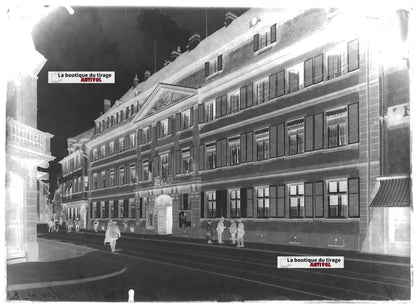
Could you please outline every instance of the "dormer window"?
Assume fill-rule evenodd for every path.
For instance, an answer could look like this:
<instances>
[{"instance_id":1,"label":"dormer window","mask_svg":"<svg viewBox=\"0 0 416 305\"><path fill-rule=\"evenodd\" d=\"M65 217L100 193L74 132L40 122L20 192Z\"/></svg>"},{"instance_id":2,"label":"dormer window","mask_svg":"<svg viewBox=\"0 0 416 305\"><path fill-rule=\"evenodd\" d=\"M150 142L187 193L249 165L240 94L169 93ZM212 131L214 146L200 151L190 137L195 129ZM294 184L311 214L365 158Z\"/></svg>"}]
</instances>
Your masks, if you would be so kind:
<instances>
[{"instance_id":1,"label":"dormer window","mask_svg":"<svg viewBox=\"0 0 416 305\"><path fill-rule=\"evenodd\" d=\"M273 24L270 28L265 31L262 32L254 35L253 38L253 51L256 52L276 42L277 38L276 33L276 24Z\"/></svg>"},{"instance_id":2,"label":"dormer window","mask_svg":"<svg viewBox=\"0 0 416 305\"><path fill-rule=\"evenodd\" d=\"M205 62L205 77L208 77L222 70L222 55L220 55L214 60L209 62Z\"/></svg>"}]
</instances>

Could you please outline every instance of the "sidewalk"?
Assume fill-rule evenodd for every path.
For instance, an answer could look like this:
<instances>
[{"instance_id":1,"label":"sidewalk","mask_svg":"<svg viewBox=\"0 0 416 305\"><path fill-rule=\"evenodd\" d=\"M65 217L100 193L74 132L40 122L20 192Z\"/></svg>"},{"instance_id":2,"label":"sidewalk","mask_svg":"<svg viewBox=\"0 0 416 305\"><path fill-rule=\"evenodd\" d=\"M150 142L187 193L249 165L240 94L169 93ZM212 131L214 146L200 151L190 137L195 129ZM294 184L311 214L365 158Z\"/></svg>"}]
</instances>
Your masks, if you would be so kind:
<instances>
[{"instance_id":1,"label":"sidewalk","mask_svg":"<svg viewBox=\"0 0 416 305\"><path fill-rule=\"evenodd\" d=\"M107 278L121 273L125 270L123 265L119 259L115 259L113 254L95 250L91 248L55 241L38 238L39 246L39 261L7 265L7 291L16 290L37 288L79 283L97 280Z\"/></svg>"}]
</instances>

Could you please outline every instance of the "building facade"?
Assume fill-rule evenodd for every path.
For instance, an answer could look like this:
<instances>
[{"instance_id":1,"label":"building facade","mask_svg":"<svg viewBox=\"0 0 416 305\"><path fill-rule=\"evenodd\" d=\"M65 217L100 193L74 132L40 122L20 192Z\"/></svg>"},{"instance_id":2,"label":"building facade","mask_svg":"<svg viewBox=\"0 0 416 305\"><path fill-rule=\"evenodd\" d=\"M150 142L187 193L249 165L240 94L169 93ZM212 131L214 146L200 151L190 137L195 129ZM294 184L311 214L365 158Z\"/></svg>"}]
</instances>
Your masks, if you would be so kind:
<instances>
[{"instance_id":1,"label":"building facade","mask_svg":"<svg viewBox=\"0 0 416 305\"><path fill-rule=\"evenodd\" d=\"M378 193L380 179L387 164L398 162L410 181L410 151L404 151L396 162L393 141L410 144L409 134L405 132L393 137L383 129L381 117L388 117L386 105L409 105L408 83L393 81L408 73L408 66L400 54L392 50L393 61L384 60L389 38L400 36L400 21L395 14L386 18L364 13L319 9L295 10L251 9L199 43L194 34L186 51L153 75L146 74L144 81L139 83L136 77L130 90L95 121L95 135L86 143L90 159L89 226L98 219L103 230L109 218L116 219L123 231L205 238L208 219L216 222L223 216L227 227L232 219L244 219L247 241L389 253L378 248L370 228L370 204ZM374 35L379 27L390 29L381 36ZM410 208L410 195L404 206ZM388 154L385 142L390 141Z\"/></svg>"},{"instance_id":2,"label":"building facade","mask_svg":"<svg viewBox=\"0 0 416 305\"><path fill-rule=\"evenodd\" d=\"M62 168L61 194L62 198L62 206L61 217L65 219L80 220L80 228L87 228L88 214L88 199L89 185L88 170L89 164L88 155L86 151L85 144L91 137L94 133L94 129L90 129L78 135L67 140L68 149L68 155L59 162Z\"/></svg>"}]
</instances>

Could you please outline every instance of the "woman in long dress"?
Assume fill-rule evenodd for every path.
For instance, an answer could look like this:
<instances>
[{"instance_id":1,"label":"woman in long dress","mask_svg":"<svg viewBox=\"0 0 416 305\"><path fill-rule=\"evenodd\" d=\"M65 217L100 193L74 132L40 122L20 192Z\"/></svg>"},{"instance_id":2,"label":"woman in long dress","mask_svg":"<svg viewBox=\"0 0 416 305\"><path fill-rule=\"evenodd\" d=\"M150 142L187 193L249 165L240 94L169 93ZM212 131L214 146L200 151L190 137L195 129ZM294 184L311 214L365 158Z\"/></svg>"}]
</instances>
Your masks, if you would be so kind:
<instances>
[{"instance_id":1,"label":"woman in long dress","mask_svg":"<svg viewBox=\"0 0 416 305\"><path fill-rule=\"evenodd\" d=\"M245 232L244 225L241 219L237 222L239 222L237 229L237 246L235 247L244 247L244 238Z\"/></svg>"}]
</instances>

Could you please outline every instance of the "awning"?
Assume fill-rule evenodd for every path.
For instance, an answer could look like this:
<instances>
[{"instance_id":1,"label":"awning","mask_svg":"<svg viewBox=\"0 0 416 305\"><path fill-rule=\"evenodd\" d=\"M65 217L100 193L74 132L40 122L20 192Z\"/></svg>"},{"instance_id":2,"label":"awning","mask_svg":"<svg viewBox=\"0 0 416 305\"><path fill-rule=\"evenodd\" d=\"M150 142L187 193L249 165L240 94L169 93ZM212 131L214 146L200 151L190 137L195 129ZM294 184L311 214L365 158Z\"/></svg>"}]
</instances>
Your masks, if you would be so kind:
<instances>
[{"instance_id":1,"label":"awning","mask_svg":"<svg viewBox=\"0 0 416 305\"><path fill-rule=\"evenodd\" d=\"M371 203L370 207L410 207L411 183L410 177L384 177L378 179L380 183L380 186L376 195Z\"/></svg>"}]
</instances>

